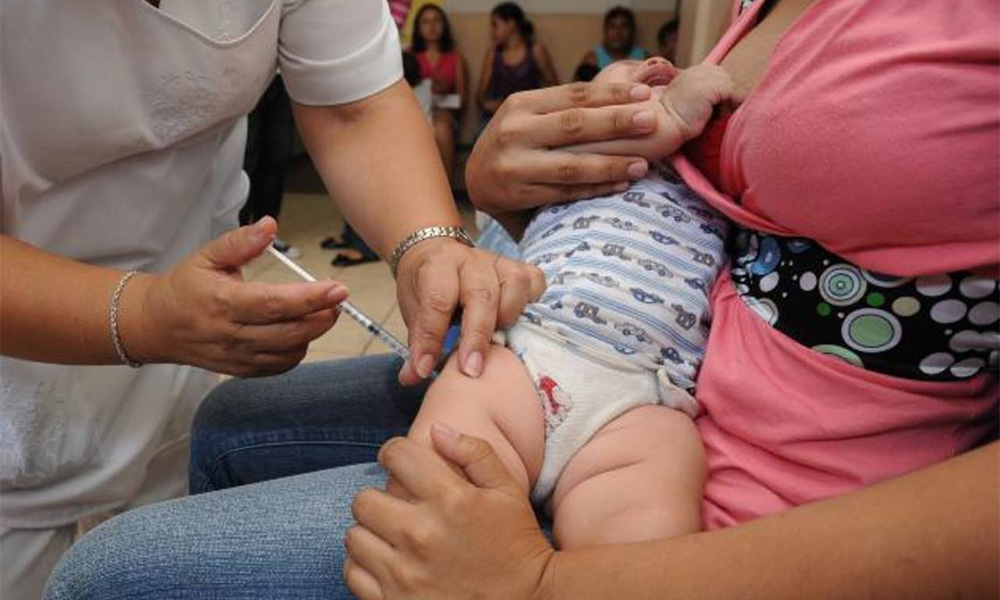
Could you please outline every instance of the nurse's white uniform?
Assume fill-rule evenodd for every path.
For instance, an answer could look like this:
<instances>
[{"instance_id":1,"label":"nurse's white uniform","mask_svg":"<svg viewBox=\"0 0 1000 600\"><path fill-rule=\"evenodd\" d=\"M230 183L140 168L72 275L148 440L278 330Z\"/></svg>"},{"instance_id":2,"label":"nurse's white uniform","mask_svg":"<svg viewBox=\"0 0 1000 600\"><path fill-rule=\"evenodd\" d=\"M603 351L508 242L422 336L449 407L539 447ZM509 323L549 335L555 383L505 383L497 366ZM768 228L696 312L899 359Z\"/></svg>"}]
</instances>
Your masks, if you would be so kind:
<instances>
[{"instance_id":1,"label":"nurse's white uniform","mask_svg":"<svg viewBox=\"0 0 1000 600\"><path fill-rule=\"evenodd\" d=\"M245 138L245 119L279 66L291 97L302 104L329 105L357 100L386 88L401 77L399 40L384 0L163 0L158 10L143 0L4 0L0 27L0 175L2 194L1 232L54 253L106 267L162 272L236 223L236 214L247 196L248 182L241 169ZM185 488L189 424L199 402L216 381L216 376L192 367L171 365L86 367L44 364L6 358L0 361L0 557L3 564L0 594L5 600L37 599L48 572L72 540L81 516L183 494Z\"/></svg>"}]
</instances>

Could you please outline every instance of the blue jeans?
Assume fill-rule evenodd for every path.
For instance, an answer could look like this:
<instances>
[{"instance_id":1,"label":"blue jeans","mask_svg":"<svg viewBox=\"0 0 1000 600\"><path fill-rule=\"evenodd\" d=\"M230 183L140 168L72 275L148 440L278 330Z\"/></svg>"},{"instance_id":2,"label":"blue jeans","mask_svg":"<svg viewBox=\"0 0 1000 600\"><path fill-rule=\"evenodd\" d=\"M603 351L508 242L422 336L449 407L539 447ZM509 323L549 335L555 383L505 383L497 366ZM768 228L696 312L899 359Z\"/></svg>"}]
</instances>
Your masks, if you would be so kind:
<instances>
[{"instance_id":1,"label":"blue jeans","mask_svg":"<svg viewBox=\"0 0 1000 600\"><path fill-rule=\"evenodd\" d=\"M45 600L115 599L337 599L353 597L342 582L343 534L352 523L350 504L360 488L384 485L384 472L373 463L379 445L392 435L404 435L418 408L424 389L404 389L395 382L400 362L390 355L304 365L282 375L265 379L227 381L207 398L196 418L192 431L191 489L196 495L129 511L92 530L65 555L48 581Z\"/></svg>"}]
</instances>

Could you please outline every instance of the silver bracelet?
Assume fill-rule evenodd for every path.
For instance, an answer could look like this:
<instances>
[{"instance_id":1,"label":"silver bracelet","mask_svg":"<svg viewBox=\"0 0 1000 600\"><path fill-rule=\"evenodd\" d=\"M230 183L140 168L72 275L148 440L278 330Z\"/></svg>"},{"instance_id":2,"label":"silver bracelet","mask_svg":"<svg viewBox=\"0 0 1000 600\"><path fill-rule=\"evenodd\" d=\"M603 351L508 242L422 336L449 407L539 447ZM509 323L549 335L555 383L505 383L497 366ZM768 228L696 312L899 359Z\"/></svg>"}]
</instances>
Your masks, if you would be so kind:
<instances>
[{"instance_id":1,"label":"silver bracelet","mask_svg":"<svg viewBox=\"0 0 1000 600\"><path fill-rule=\"evenodd\" d=\"M143 365L131 359L126 352L121 341L119 322L120 304L122 293L126 285L131 278L138 274L138 271L133 270L124 274L119 280L113 293L110 305L110 333L112 342L120 360L124 364L135 369Z\"/></svg>"},{"instance_id":2,"label":"silver bracelet","mask_svg":"<svg viewBox=\"0 0 1000 600\"><path fill-rule=\"evenodd\" d=\"M474 243L472 239L462 227L450 226L433 226L420 229L412 233L408 236L396 246L388 262L394 277L396 274L396 270L401 259L407 251L420 242L439 237L449 237L457 240L465 244L470 247L474 247Z\"/></svg>"}]
</instances>

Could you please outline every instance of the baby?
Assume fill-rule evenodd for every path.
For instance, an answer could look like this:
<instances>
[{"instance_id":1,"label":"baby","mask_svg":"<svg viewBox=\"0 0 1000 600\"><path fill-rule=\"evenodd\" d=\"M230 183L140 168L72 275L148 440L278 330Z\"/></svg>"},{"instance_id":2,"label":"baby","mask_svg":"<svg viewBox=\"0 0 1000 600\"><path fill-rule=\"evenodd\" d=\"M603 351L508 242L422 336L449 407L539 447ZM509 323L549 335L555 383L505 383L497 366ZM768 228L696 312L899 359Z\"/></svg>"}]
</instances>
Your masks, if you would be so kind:
<instances>
[{"instance_id":1,"label":"baby","mask_svg":"<svg viewBox=\"0 0 1000 600\"><path fill-rule=\"evenodd\" d=\"M527 227L520 245L523 259L543 269L548 289L490 351L480 379L465 378L451 359L429 390L408 436L428 444L430 426L436 421L489 441L534 503L552 512L556 544L563 548L664 538L700 530L700 506L705 467L701 443L692 419L699 409L692 393L707 337L709 293L722 262L726 221L685 187L651 174L623 193L543 208ZM644 155L651 160L662 159L701 131L718 103L731 98L732 83L721 68L705 64L681 72L662 59L619 62L601 71L596 82L644 82L654 87L651 105L659 120L657 132L647 137L581 146L573 150Z\"/></svg>"}]
</instances>

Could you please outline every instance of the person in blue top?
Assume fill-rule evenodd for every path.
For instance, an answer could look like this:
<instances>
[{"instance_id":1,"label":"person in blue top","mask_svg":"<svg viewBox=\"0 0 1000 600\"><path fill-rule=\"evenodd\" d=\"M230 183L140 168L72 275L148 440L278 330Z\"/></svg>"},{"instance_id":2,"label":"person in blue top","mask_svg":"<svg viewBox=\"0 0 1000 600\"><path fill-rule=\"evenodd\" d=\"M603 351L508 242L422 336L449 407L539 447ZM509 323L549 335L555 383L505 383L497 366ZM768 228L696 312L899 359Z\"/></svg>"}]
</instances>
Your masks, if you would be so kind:
<instances>
[{"instance_id":1,"label":"person in blue top","mask_svg":"<svg viewBox=\"0 0 1000 600\"><path fill-rule=\"evenodd\" d=\"M636 44L637 27L634 13L629 9L619 5L608 10L604 18L604 32L602 42L586 53L577 68L574 79L588 81L592 79L596 73L610 64L619 60L642 60L650 56L649 52Z\"/></svg>"}]
</instances>

